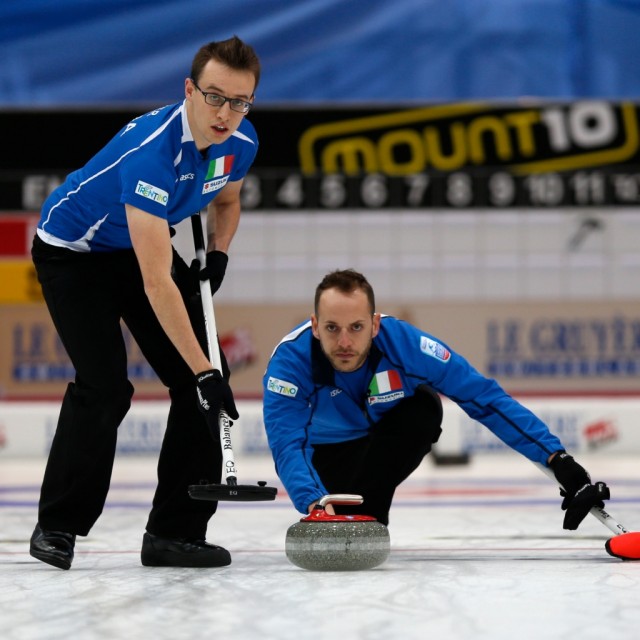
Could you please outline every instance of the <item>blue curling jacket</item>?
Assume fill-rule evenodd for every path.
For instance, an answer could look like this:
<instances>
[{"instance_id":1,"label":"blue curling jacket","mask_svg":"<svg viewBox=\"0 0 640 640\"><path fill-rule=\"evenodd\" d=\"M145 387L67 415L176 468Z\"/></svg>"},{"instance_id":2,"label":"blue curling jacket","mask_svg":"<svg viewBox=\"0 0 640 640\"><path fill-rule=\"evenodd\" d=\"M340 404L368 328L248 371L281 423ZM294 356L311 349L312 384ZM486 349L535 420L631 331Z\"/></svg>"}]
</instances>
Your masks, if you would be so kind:
<instances>
[{"instance_id":1,"label":"blue curling jacket","mask_svg":"<svg viewBox=\"0 0 640 640\"><path fill-rule=\"evenodd\" d=\"M272 354L263 379L263 411L267 437L279 476L297 510L306 514L308 505L328 493L311 463L314 445L352 440L366 435L373 424L405 397L413 395L417 386L425 384L455 402L472 418L483 424L505 443L532 461L544 464L553 452L564 449L560 441L539 418L506 393L496 381L482 375L464 358L433 336L406 322L390 316L382 316L378 335L374 339L368 358L358 370L346 373L336 371L323 353L318 340L313 337L310 321L303 323L282 339Z\"/></svg>"},{"instance_id":2,"label":"blue curling jacket","mask_svg":"<svg viewBox=\"0 0 640 640\"><path fill-rule=\"evenodd\" d=\"M139 116L127 124L82 168L69 174L62 185L53 191L43 205L37 231L40 238L49 244L81 252L109 252L132 247L126 216L125 204L129 204L155 216L166 219L169 225L174 225L206 207L227 183L243 179L254 160L258 147L258 139L252 124L244 118L236 131L223 143L210 145L203 156L197 148L187 120L185 100Z\"/></svg>"}]
</instances>

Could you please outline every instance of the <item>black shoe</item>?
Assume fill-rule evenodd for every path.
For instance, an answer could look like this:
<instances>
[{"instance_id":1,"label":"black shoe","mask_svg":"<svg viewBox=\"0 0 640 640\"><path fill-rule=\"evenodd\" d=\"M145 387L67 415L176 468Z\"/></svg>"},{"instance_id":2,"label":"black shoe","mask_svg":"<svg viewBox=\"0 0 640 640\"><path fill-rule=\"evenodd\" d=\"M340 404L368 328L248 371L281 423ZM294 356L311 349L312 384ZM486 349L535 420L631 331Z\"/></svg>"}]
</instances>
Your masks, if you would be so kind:
<instances>
[{"instance_id":1,"label":"black shoe","mask_svg":"<svg viewBox=\"0 0 640 640\"><path fill-rule=\"evenodd\" d=\"M51 531L43 529L37 524L32 535L30 542L30 555L39 560L64 570L70 569L74 556L74 550L76 535L59 531Z\"/></svg>"},{"instance_id":2,"label":"black shoe","mask_svg":"<svg viewBox=\"0 0 640 640\"><path fill-rule=\"evenodd\" d=\"M143 566L167 567L220 567L230 565L231 557L228 551L222 547L210 544L203 540L197 540L182 538L174 539L162 538L146 532L143 537L143 541L141 553L141 561Z\"/></svg>"}]
</instances>

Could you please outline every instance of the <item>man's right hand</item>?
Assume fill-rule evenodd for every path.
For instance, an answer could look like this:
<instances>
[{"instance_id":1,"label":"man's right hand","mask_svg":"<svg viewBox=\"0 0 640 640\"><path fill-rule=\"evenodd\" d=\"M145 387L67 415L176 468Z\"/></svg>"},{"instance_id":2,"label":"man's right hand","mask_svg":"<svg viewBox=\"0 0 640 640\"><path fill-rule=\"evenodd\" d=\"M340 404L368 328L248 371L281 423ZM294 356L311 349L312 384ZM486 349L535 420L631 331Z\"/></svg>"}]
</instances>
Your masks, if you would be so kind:
<instances>
[{"instance_id":1,"label":"man's right hand","mask_svg":"<svg viewBox=\"0 0 640 640\"><path fill-rule=\"evenodd\" d=\"M324 510L327 514L332 515L336 515L335 512L333 505L330 503L326 505L325 504ZM310 504L308 508L308 513L311 514L313 510L317 507L319 500L317 500Z\"/></svg>"},{"instance_id":2,"label":"man's right hand","mask_svg":"<svg viewBox=\"0 0 640 640\"><path fill-rule=\"evenodd\" d=\"M196 383L199 406L200 410L203 414L214 438L219 437L218 426L218 420L220 411L224 408L231 419L236 420L240 417L235 405L232 391L227 381L223 377L220 371L212 369L200 373L196 375Z\"/></svg>"}]
</instances>

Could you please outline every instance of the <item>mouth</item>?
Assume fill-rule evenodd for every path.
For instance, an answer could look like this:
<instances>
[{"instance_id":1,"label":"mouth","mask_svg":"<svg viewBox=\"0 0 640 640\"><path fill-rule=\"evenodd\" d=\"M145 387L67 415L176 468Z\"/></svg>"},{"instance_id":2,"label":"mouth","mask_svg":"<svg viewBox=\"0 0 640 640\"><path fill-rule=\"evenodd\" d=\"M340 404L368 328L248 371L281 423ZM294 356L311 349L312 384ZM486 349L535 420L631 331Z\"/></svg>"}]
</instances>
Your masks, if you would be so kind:
<instances>
[{"instance_id":1,"label":"mouth","mask_svg":"<svg viewBox=\"0 0 640 640\"><path fill-rule=\"evenodd\" d=\"M216 133L225 133L229 130L226 126L219 124L215 125L213 125L212 128Z\"/></svg>"}]
</instances>

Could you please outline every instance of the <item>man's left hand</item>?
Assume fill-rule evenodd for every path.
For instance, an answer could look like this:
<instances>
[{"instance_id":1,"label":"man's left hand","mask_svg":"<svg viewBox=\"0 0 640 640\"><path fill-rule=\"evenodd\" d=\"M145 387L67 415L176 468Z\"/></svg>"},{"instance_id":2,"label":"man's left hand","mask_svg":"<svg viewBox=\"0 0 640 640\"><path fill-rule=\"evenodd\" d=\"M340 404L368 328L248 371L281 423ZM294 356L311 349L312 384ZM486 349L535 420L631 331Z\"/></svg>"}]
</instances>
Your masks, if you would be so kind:
<instances>
[{"instance_id":1,"label":"man's left hand","mask_svg":"<svg viewBox=\"0 0 640 640\"><path fill-rule=\"evenodd\" d=\"M564 497L561 507L566 512L563 525L563 529L576 530L589 512L594 507L604 508L604 500L610 499L610 490L604 482L597 482L593 485L587 471L575 461L573 457L565 452L558 452L549 464L557 480L562 487L560 494Z\"/></svg>"},{"instance_id":2,"label":"man's left hand","mask_svg":"<svg viewBox=\"0 0 640 640\"><path fill-rule=\"evenodd\" d=\"M217 292L221 285L225 275L228 262L228 256L224 251L215 250L206 254L206 265L202 270L198 260L194 259L190 266L191 270L197 275L198 279L202 281L209 280L211 288L212 295Z\"/></svg>"}]
</instances>

